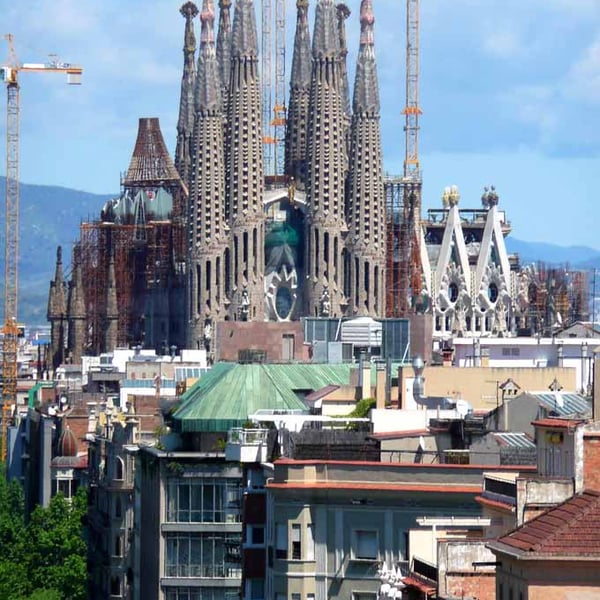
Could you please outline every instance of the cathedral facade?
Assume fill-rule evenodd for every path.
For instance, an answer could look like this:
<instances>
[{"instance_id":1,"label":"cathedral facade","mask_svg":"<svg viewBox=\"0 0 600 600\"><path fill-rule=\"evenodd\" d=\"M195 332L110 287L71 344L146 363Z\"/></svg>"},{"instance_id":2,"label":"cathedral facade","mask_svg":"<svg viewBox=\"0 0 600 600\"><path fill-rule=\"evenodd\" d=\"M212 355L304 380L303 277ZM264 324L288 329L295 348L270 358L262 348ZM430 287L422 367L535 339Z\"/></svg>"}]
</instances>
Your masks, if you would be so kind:
<instances>
[{"instance_id":1,"label":"cathedral facade","mask_svg":"<svg viewBox=\"0 0 600 600\"><path fill-rule=\"evenodd\" d=\"M256 10L253 0L219 0L218 30L215 37L215 2L204 0L200 12L200 43L195 49L194 20L199 11L190 1L180 9L186 21L180 113L175 164L188 188L187 326L189 347L208 346L216 323L225 320L290 321L305 316L384 316L385 214L377 73L374 49L374 14L371 0L362 0L360 11L361 34L352 103L346 74L345 21L350 11L331 0L316 1L312 44L308 19L308 0L296 0L297 15L286 125L284 179L268 177L263 166L263 133Z\"/></svg>"}]
</instances>

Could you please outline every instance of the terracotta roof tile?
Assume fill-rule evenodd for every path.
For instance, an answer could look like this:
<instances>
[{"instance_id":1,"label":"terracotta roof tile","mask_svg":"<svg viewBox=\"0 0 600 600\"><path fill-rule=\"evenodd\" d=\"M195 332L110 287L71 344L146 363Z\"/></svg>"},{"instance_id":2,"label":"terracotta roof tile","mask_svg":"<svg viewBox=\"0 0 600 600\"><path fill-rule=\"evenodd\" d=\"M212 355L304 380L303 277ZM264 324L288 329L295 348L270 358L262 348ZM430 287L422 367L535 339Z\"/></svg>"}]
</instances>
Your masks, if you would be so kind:
<instances>
[{"instance_id":1,"label":"terracotta roof tile","mask_svg":"<svg viewBox=\"0 0 600 600\"><path fill-rule=\"evenodd\" d=\"M532 425L536 427L553 427L557 428L566 429L575 427L586 420L582 419L574 419L552 418L545 418L543 419L539 419L532 422Z\"/></svg>"},{"instance_id":2,"label":"terracotta roof tile","mask_svg":"<svg viewBox=\"0 0 600 600\"><path fill-rule=\"evenodd\" d=\"M485 496L476 496L474 500L480 504L510 512L512 513L515 512L515 507L507 502L503 502L484 497Z\"/></svg>"},{"instance_id":3,"label":"terracotta roof tile","mask_svg":"<svg viewBox=\"0 0 600 600\"><path fill-rule=\"evenodd\" d=\"M600 491L586 490L561 504L534 518L517 529L498 540L500 544L519 550L527 556L549 556L600 557Z\"/></svg>"}]
</instances>

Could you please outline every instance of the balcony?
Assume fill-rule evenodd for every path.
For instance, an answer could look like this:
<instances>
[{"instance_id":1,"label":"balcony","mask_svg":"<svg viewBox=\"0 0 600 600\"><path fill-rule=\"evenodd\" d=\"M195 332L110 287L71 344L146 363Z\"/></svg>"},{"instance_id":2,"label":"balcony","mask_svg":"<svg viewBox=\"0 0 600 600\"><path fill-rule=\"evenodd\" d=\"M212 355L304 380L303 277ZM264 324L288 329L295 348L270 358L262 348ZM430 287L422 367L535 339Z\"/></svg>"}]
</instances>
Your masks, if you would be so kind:
<instances>
[{"instance_id":1,"label":"balcony","mask_svg":"<svg viewBox=\"0 0 600 600\"><path fill-rule=\"evenodd\" d=\"M245 463L259 463L267 461L267 443L268 429L252 429L234 428L229 431L225 452L226 460L231 461Z\"/></svg>"}]
</instances>

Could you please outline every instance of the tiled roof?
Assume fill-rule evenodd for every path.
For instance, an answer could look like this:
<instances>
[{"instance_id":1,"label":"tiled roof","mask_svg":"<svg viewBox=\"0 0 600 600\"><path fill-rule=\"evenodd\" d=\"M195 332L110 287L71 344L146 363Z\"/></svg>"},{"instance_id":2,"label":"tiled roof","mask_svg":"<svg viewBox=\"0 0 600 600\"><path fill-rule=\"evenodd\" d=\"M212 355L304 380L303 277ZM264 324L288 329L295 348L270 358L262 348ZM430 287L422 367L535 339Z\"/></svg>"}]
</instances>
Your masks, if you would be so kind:
<instances>
[{"instance_id":1,"label":"tiled roof","mask_svg":"<svg viewBox=\"0 0 600 600\"><path fill-rule=\"evenodd\" d=\"M567 429L575 427L584 421L583 419L572 419L550 418L545 418L543 419L539 419L532 422L532 425L540 427L552 427L562 429Z\"/></svg>"},{"instance_id":2,"label":"tiled roof","mask_svg":"<svg viewBox=\"0 0 600 600\"><path fill-rule=\"evenodd\" d=\"M524 524L519 528L491 543L490 548L494 550L508 550L520 554L523 558L532 557L591 557L600 558L600 491L586 490Z\"/></svg>"}]
</instances>

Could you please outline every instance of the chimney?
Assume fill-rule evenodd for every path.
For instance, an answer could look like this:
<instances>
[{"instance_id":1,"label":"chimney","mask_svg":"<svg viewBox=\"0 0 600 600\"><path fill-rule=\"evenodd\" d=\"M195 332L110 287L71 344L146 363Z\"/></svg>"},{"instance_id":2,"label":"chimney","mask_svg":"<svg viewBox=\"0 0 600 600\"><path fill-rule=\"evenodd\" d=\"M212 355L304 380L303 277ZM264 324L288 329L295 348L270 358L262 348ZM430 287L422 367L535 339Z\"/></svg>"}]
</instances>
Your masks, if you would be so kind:
<instances>
[{"instance_id":1,"label":"chimney","mask_svg":"<svg viewBox=\"0 0 600 600\"><path fill-rule=\"evenodd\" d=\"M561 340L560 339L557 343L557 366L560 368L564 367L564 351L563 344Z\"/></svg>"},{"instance_id":2,"label":"chimney","mask_svg":"<svg viewBox=\"0 0 600 600\"><path fill-rule=\"evenodd\" d=\"M371 366L370 362L364 354L361 357L362 360L360 368L361 368L361 399L369 398L372 397L371 384Z\"/></svg>"},{"instance_id":3,"label":"chimney","mask_svg":"<svg viewBox=\"0 0 600 600\"><path fill-rule=\"evenodd\" d=\"M480 366L485 368L489 367L489 352L490 352L489 348L480 348L481 354L480 362Z\"/></svg>"},{"instance_id":4,"label":"chimney","mask_svg":"<svg viewBox=\"0 0 600 600\"><path fill-rule=\"evenodd\" d=\"M375 394L376 402L376 409L384 409L386 406L386 392L387 368L386 363L382 362L378 362L376 365L376 390Z\"/></svg>"}]
</instances>

